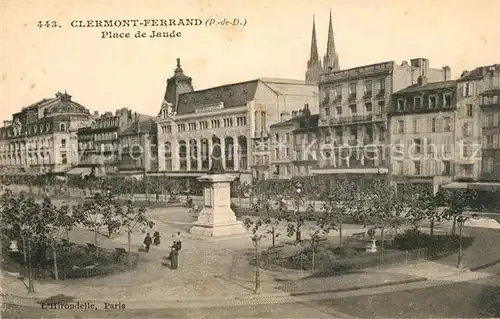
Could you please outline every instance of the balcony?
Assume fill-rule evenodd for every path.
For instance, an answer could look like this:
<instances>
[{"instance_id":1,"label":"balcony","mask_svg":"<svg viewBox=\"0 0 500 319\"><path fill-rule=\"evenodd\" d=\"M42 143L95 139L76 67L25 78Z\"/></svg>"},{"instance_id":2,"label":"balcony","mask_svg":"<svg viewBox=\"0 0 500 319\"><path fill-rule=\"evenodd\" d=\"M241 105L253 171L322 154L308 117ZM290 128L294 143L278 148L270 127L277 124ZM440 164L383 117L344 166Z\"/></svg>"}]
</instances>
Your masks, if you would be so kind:
<instances>
[{"instance_id":1,"label":"balcony","mask_svg":"<svg viewBox=\"0 0 500 319\"><path fill-rule=\"evenodd\" d=\"M340 125L358 123L368 122L381 121L385 120L385 116L382 114L368 114L364 115L357 115L349 116L334 118L329 119L328 122L329 125ZM321 120L324 122L320 122L320 125L326 125L327 120Z\"/></svg>"},{"instance_id":2,"label":"balcony","mask_svg":"<svg viewBox=\"0 0 500 319\"><path fill-rule=\"evenodd\" d=\"M379 98L384 98L385 96L385 89L381 89L377 94L376 97Z\"/></svg>"},{"instance_id":3,"label":"balcony","mask_svg":"<svg viewBox=\"0 0 500 319\"><path fill-rule=\"evenodd\" d=\"M342 95L338 95L334 98L333 102L334 104L338 104L342 102Z\"/></svg>"},{"instance_id":4,"label":"balcony","mask_svg":"<svg viewBox=\"0 0 500 319\"><path fill-rule=\"evenodd\" d=\"M373 96L373 92L371 91L366 91L364 94L363 98L366 100L370 100Z\"/></svg>"},{"instance_id":5,"label":"balcony","mask_svg":"<svg viewBox=\"0 0 500 319\"><path fill-rule=\"evenodd\" d=\"M356 93L351 93L350 95L349 93L348 101L351 102L355 102L357 97Z\"/></svg>"}]
</instances>

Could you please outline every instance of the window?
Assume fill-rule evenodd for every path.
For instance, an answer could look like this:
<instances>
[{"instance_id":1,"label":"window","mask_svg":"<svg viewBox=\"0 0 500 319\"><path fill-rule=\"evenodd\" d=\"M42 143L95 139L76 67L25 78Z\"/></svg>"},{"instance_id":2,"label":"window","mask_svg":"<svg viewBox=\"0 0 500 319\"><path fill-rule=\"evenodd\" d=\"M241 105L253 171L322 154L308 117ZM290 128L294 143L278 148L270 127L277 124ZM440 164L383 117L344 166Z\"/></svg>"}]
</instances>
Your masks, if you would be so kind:
<instances>
[{"instance_id":1,"label":"window","mask_svg":"<svg viewBox=\"0 0 500 319\"><path fill-rule=\"evenodd\" d=\"M420 108L421 106L421 97L415 97L414 100L414 107L416 108Z\"/></svg>"},{"instance_id":2,"label":"window","mask_svg":"<svg viewBox=\"0 0 500 319\"><path fill-rule=\"evenodd\" d=\"M220 128L220 120L211 120L211 127L214 128Z\"/></svg>"},{"instance_id":3,"label":"window","mask_svg":"<svg viewBox=\"0 0 500 319\"><path fill-rule=\"evenodd\" d=\"M247 125L247 118L245 117L237 117L237 124L238 126L242 126Z\"/></svg>"},{"instance_id":4,"label":"window","mask_svg":"<svg viewBox=\"0 0 500 319\"><path fill-rule=\"evenodd\" d=\"M382 113L385 111L385 101L379 101L378 104L379 112Z\"/></svg>"},{"instance_id":5,"label":"window","mask_svg":"<svg viewBox=\"0 0 500 319\"><path fill-rule=\"evenodd\" d=\"M342 96L342 87L340 86L336 86L335 89L335 96L336 100L341 100Z\"/></svg>"},{"instance_id":6,"label":"window","mask_svg":"<svg viewBox=\"0 0 500 319\"><path fill-rule=\"evenodd\" d=\"M200 128L201 130L208 129L208 122L206 121L201 121L200 124Z\"/></svg>"},{"instance_id":7,"label":"window","mask_svg":"<svg viewBox=\"0 0 500 319\"><path fill-rule=\"evenodd\" d=\"M60 131L66 131L66 124L62 123L60 125ZM35 134L37 130L36 127L35 125L35 127Z\"/></svg>"},{"instance_id":8,"label":"window","mask_svg":"<svg viewBox=\"0 0 500 319\"><path fill-rule=\"evenodd\" d=\"M66 139L61 139L61 145L62 147L66 147Z\"/></svg>"},{"instance_id":9,"label":"window","mask_svg":"<svg viewBox=\"0 0 500 319\"><path fill-rule=\"evenodd\" d=\"M357 111L357 108L355 104L353 104L349 106L350 110L350 114L353 115L355 115Z\"/></svg>"},{"instance_id":10,"label":"window","mask_svg":"<svg viewBox=\"0 0 500 319\"><path fill-rule=\"evenodd\" d=\"M289 158L290 156L290 148L287 147L286 150L286 158Z\"/></svg>"},{"instance_id":11,"label":"window","mask_svg":"<svg viewBox=\"0 0 500 319\"><path fill-rule=\"evenodd\" d=\"M336 114L338 115L342 115L342 106L337 106L336 109Z\"/></svg>"},{"instance_id":12,"label":"window","mask_svg":"<svg viewBox=\"0 0 500 319\"><path fill-rule=\"evenodd\" d=\"M443 106L448 107L446 106L451 106L451 94L444 94L443 99Z\"/></svg>"},{"instance_id":13,"label":"window","mask_svg":"<svg viewBox=\"0 0 500 319\"><path fill-rule=\"evenodd\" d=\"M436 132L436 118L432 118L431 121L431 132Z\"/></svg>"},{"instance_id":14,"label":"window","mask_svg":"<svg viewBox=\"0 0 500 319\"><path fill-rule=\"evenodd\" d=\"M285 140L287 143L290 142L290 135L291 134L287 133L285 135Z\"/></svg>"},{"instance_id":15,"label":"window","mask_svg":"<svg viewBox=\"0 0 500 319\"><path fill-rule=\"evenodd\" d=\"M414 152L412 153L417 154L421 154L422 148L421 150L421 145L422 143L420 138L416 139L414 139L413 142Z\"/></svg>"},{"instance_id":16,"label":"window","mask_svg":"<svg viewBox=\"0 0 500 319\"><path fill-rule=\"evenodd\" d=\"M364 89L365 93L364 96L367 97L371 97L372 95L372 85L373 85L371 80L366 80L364 83Z\"/></svg>"},{"instance_id":17,"label":"window","mask_svg":"<svg viewBox=\"0 0 500 319\"><path fill-rule=\"evenodd\" d=\"M494 136L492 135L486 135L485 138L485 147L488 148L493 148Z\"/></svg>"},{"instance_id":18,"label":"window","mask_svg":"<svg viewBox=\"0 0 500 319\"><path fill-rule=\"evenodd\" d=\"M473 106L472 104L468 104L467 106L466 104L466 117L473 117Z\"/></svg>"},{"instance_id":19,"label":"window","mask_svg":"<svg viewBox=\"0 0 500 319\"><path fill-rule=\"evenodd\" d=\"M474 93L474 83L470 82L472 83L464 83L463 92L465 97L469 97L473 95Z\"/></svg>"},{"instance_id":20,"label":"window","mask_svg":"<svg viewBox=\"0 0 500 319\"><path fill-rule=\"evenodd\" d=\"M451 173L451 166L450 161L446 160L442 162L443 164L443 166L442 173L440 173L444 176L449 176Z\"/></svg>"},{"instance_id":21,"label":"window","mask_svg":"<svg viewBox=\"0 0 500 319\"><path fill-rule=\"evenodd\" d=\"M490 114L486 116L486 123L485 123L487 127L490 127L494 126L494 118L493 114Z\"/></svg>"},{"instance_id":22,"label":"window","mask_svg":"<svg viewBox=\"0 0 500 319\"><path fill-rule=\"evenodd\" d=\"M450 132L451 130L451 118L449 117L445 117L443 118L444 122L444 131L446 132Z\"/></svg>"},{"instance_id":23,"label":"window","mask_svg":"<svg viewBox=\"0 0 500 319\"><path fill-rule=\"evenodd\" d=\"M224 120L223 118L224 127L229 127L233 126L233 122L232 118L225 118Z\"/></svg>"},{"instance_id":24,"label":"window","mask_svg":"<svg viewBox=\"0 0 500 319\"><path fill-rule=\"evenodd\" d=\"M488 174L493 172L494 166L494 158L492 157L486 157L484 158L483 171L484 173L488 173Z\"/></svg>"},{"instance_id":25,"label":"window","mask_svg":"<svg viewBox=\"0 0 500 319\"><path fill-rule=\"evenodd\" d=\"M62 164L67 164L67 154L62 154Z\"/></svg>"},{"instance_id":26,"label":"window","mask_svg":"<svg viewBox=\"0 0 500 319\"><path fill-rule=\"evenodd\" d=\"M335 90L329 90L329 94L328 98L329 96L329 101L332 102L335 100Z\"/></svg>"},{"instance_id":27,"label":"window","mask_svg":"<svg viewBox=\"0 0 500 319\"><path fill-rule=\"evenodd\" d=\"M462 154L463 158L468 158L472 156L472 146L469 144L465 144L463 145Z\"/></svg>"},{"instance_id":28,"label":"window","mask_svg":"<svg viewBox=\"0 0 500 319\"><path fill-rule=\"evenodd\" d=\"M430 97L429 95L429 108L436 108L437 106L437 99L435 95L431 95Z\"/></svg>"},{"instance_id":29,"label":"window","mask_svg":"<svg viewBox=\"0 0 500 319\"><path fill-rule=\"evenodd\" d=\"M397 133L402 134L404 134L404 120L399 120L397 123Z\"/></svg>"},{"instance_id":30,"label":"window","mask_svg":"<svg viewBox=\"0 0 500 319\"><path fill-rule=\"evenodd\" d=\"M413 162L414 166L414 175L421 175L421 170L420 161L415 161Z\"/></svg>"},{"instance_id":31,"label":"window","mask_svg":"<svg viewBox=\"0 0 500 319\"><path fill-rule=\"evenodd\" d=\"M354 96L355 98L356 94L356 83L350 83L349 86L349 94L350 96Z\"/></svg>"},{"instance_id":32,"label":"window","mask_svg":"<svg viewBox=\"0 0 500 319\"><path fill-rule=\"evenodd\" d=\"M463 128L463 135L464 137L468 137L472 136L472 123L464 123Z\"/></svg>"},{"instance_id":33,"label":"window","mask_svg":"<svg viewBox=\"0 0 500 319\"><path fill-rule=\"evenodd\" d=\"M341 146L343 143L343 132L342 128L336 128L335 131L335 135L336 139Z\"/></svg>"},{"instance_id":34,"label":"window","mask_svg":"<svg viewBox=\"0 0 500 319\"><path fill-rule=\"evenodd\" d=\"M280 155L279 148L275 148L275 159L280 159Z\"/></svg>"},{"instance_id":35,"label":"window","mask_svg":"<svg viewBox=\"0 0 500 319\"><path fill-rule=\"evenodd\" d=\"M324 110L324 115L328 117L330 116L330 109L329 107L325 107Z\"/></svg>"},{"instance_id":36,"label":"window","mask_svg":"<svg viewBox=\"0 0 500 319\"><path fill-rule=\"evenodd\" d=\"M187 129L186 128L185 124L178 124L178 130L179 132L183 132Z\"/></svg>"},{"instance_id":37,"label":"window","mask_svg":"<svg viewBox=\"0 0 500 319\"><path fill-rule=\"evenodd\" d=\"M403 111L404 109L405 104L405 100L403 99L398 99L397 102L397 110L399 111Z\"/></svg>"},{"instance_id":38,"label":"window","mask_svg":"<svg viewBox=\"0 0 500 319\"><path fill-rule=\"evenodd\" d=\"M366 103L365 106L366 112L372 112L373 109L371 101L370 103Z\"/></svg>"},{"instance_id":39,"label":"window","mask_svg":"<svg viewBox=\"0 0 500 319\"><path fill-rule=\"evenodd\" d=\"M418 133L418 121L417 119L413 119L412 121L413 133Z\"/></svg>"},{"instance_id":40,"label":"window","mask_svg":"<svg viewBox=\"0 0 500 319\"><path fill-rule=\"evenodd\" d=\"M279 135L278 133L275 133L274 139L276 143L279 143L280 140Z\"/></svg>"},{"instance_id":41,"label":"window","mask_svg":"<svg viewBox=\"0 0 500 319\"><path fill-rule=\"evenodd\" d=\"M188 123L189 132L190 131L195 131L196 129L196 123L192 122L190 123Z\"/></svg>"},{"instance_id":42,"label":"window","mask_svg":"<svg viewBox=\"0 0 500 319\"><path fill-rule=\"evenodd\" d=\"M379 89L379 94L377 95L384 95L385 93L385 78L381 78L378 83Z\"/></svg>"}]
</instances>

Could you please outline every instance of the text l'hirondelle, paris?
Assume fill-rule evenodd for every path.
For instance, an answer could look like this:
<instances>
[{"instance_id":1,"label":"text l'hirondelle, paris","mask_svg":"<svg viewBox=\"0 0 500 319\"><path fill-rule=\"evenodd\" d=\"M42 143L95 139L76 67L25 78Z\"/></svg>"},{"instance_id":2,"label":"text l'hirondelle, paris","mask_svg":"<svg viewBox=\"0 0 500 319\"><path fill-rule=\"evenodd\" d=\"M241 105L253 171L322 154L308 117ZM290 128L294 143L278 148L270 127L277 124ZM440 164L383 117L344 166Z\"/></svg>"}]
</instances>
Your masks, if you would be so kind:
<instances>
[{"instance_id":1,"label":"text l'hirondelle, paris","mask_svg":"<svg viewBox=\"0 0 500 319\"><path fill-rule=\"evenodd\" d=\"M74 20L70 22L71 27L76 28L95 28L118 27L160 27L183 26L201 26L204 22L200 19L189 18L187 19L141 19L133 20L135 19L119 20Z\"/></svg>"}]
</instances>

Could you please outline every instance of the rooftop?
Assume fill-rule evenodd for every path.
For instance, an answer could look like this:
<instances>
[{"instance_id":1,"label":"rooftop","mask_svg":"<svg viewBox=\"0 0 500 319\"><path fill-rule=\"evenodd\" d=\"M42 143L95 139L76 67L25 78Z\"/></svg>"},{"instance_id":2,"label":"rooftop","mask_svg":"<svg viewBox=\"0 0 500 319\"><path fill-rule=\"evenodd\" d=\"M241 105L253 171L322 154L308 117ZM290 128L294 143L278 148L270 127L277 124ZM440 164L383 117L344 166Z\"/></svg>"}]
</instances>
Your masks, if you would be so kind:
<instances>
[{"instance_id":1,"label":"rooftop","mask_svg":"<svg viewBox=\"0 0 500 319\"><path fill-rule=\"evenodd\" d=\"M457 84L457 81L453 80L449 80L451 81L429 82L428 83L423 85L417 84L412 85L406 88L394 93L395 94L400 94L416 92L430 91L432 90L449 89L456 88Z\"/></svg>"}]
</instances>

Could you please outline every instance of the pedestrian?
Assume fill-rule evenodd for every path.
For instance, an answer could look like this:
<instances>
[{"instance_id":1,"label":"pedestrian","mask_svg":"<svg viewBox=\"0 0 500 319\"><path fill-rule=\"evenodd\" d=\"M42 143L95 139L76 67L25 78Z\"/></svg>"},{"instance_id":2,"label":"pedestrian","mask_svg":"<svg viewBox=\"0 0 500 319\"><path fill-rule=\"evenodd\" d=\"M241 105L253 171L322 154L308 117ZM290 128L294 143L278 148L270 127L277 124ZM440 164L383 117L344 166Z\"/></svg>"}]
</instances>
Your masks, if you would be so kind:
<instances>
[{"instance_id":1,"label":"pedestrian","mask_svg":"<svg viewBox=\"0 0 500 319\"><path fill-rule=\"evenodd\" d=\"M181 233L179 232L177 232L177 234L174 239L174 246L175 246L177 251L180 251L181 249Z\"/></svg>"},{"instance_id":2,"label":"pedestrian","mask_svg":"<svg viewBox=\"0 0 500 319\"><path fill-rule=\"evenodd\" d=\"M150 246L152 242L152 240L149 233L148 232L144 240L145 250L145 252L149 252Z\"/></svg>"},{"instance_id":3,"label":"pedestrian","mask_svg":"<svg viewBox=\"0 0 500 319\"><path fill-rule=\"evenodd\" d=\"M155 231L153 235L153 242L155 246L158 246L160 243L160 233L157 231Z\"/></svg>"}]
</instances>

